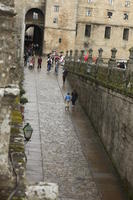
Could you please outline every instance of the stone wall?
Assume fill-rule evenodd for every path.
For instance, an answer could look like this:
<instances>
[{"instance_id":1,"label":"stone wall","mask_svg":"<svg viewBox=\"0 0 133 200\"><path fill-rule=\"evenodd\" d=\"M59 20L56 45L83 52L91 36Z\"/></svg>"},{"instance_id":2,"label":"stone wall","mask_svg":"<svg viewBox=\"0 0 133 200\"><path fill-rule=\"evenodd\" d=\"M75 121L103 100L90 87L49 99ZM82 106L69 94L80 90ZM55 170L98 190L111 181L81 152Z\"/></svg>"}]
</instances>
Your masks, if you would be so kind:
<instances>
[{"instance_id":1,"label":"stone wall","mask_svg":"<svg viewBox=\"0 0 133 200\"><path fill-rule=\"evenodd\" d=\"M132 188L133 190L133 121L132 123L133 115L133 92L130 87L131 94L125 92L129 88L125 89L124 86L121 91L119 87L118 79L112 76L117 74L119 78L119 74L123 72L115 67L112 67L111 74L112 79L109 78L108 69L110 65L110 61L108 68L101 63L98 71L102 71L104 75L101 80L99 77L99 72L96 73L96 69L98 68L98 64L93 64L81 62L73 62L68 58L65 67L67 67L69 72L68 79L72 87L72 88L76 88L79 95L79 100L81 104L88 116L95 130L100 137L113 163L125 185L128 189L131 196L133 197ZM89 71L87 70L89 66ZM129 68L127 66L127 71ZM121 75L121 80L123 79ZM133 62L132 67L133 69Z\"/></svg>"},{"instance_id":2,"label":"stone wall","mask_svg":"<svg viewBox=\"0 0 133 200\"><path fill-rule=\"evenodd\" d=\"M25 166L24 155L24 151L23 136L21 132L22 128L22 118L20 110L19 97L20 88L19 90L19 84L21 80L22 71L17 62L16 51L16 37L14 25L15 21L14 2L13 0L5 0L0 2L0 181L0 199L3 200L13 197L12 195L18 195L16 188L19 190L19 197L24 194L24 174ZM16 146L19 146L19 152L16 148ZM17 180L21 179L21 183Z\"/></svg>"}]
</instances>

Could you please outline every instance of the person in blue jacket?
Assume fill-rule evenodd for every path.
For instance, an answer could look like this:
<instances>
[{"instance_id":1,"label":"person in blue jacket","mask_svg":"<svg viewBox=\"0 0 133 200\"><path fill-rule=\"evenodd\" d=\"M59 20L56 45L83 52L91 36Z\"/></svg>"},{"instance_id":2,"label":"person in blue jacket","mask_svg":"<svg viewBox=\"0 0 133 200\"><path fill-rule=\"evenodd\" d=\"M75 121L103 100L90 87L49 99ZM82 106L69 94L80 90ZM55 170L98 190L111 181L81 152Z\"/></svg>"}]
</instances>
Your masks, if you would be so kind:
<instances>
[{"instance_id":1,"label":"person in blue jacket","mask_svg":"<svg viewBox=\"0 0 133 200\"><path fill-rule=\"evenodd\" d=\"M66 112L68 110L69 111L70 102L71 100L71 96L69 92L68 92L66 96L65 97L65 103L66 103L65 108Z\"/></svg>"}]
</instances>

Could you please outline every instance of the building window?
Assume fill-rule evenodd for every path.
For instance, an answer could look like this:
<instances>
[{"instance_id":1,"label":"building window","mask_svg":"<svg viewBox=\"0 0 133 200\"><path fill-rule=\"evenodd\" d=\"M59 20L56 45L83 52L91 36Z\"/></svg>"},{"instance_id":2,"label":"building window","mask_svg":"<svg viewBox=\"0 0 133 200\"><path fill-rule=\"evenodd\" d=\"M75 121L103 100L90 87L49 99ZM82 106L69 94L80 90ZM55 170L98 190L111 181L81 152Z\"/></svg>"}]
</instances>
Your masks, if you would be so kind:
<instances>
[{"instance_id":1,"label":"building window","mask_svg":"<svg viewBox=\"0 0 133 200\"><path fill-rule=\"evenodd\" d=\"M112 4L113 4L113 0L109 0L109 3Z\"/></svg>"},{"instance_id":2,"label":"building window","mask_svg":"<svg viewBox=\"0 0 133 200\"><path fill-rule=\"evenodd\" d=\"M38 13L34 12L33 13L33 18L34 20L38 20Z\"/></svg>"},{"instance_id":3,"label":"building window","mask_svg":"<svg viewBox=\"0 0 133 200\"><path fill-rule=\"evenodd\" d=\"M108 11L107 14L108 18L112 18L113 13L110 11Z\"/></svg>"},{"instance_id":4,"label":"building window","mask_svg":"<svg viewBox=\"0 0 133 200\"><path fill-rule=\"evenodd\" d=\"M123 19L126 20L128 20L128 13L124 13Z\"/></svg>"},{"instance_id":5,"label":"building window","mask_svg":"<svg viewBox=\"0 0 133 200\"><path fill-rule=\"evenodd\" d=\"M86 25L85 30L85 35L86 37L90 37L91 35L91 25Z\"/></svg>"},{"instance_id":6,"label":"building window","mask_svg":"<svg viewBox=\"0 0 133 200\"><path fill-rule=\"evenodd\" d=\"M59 37L59 43L63 42L62 41L61 37L60 39Z\"/></svg>"},{"instance_id":7,"label":"building window","mask_svg":"<svg viewBox=\"0 0 133 200\"><path fill-rule=\"evenodd\" d=\"M54 5L54 12L59 12L59 6L58 5Z\"/></svg>"},{"instance_id":8,"label":"building window","mask_svg":"<svg viewBox=\"0 0 133 200\"><path fill-rule=\"evenodd\" d=\"M130 2L131 1L127 0L125 2L125 7L129 7L130 6Z\"/></svg>"},{"instance_id":9,"label":"building window","mask_svg":"<svg viewBox=\"0 0 133 200\"><path fill-rule=\"evenodd\" d=\"M128 28L124 28L123 33L123 40L128 40L129 36L129 29Z\"/></svg>"},{"instance_id":10,"label":"building window","mask_svg":"<svg viewBox=\"0 0 133 200\"><path fill-rule=\"evenodd\" d=\"M76 35L77 37L78 28L78 24L76 24Z\"/></svg>"},{"instance_id":11,"label":"building window","mask_svg":"<svg viewBox=\"0 0 133 200\"><path fill-rule=\"evenodd\" d=\"M105 36L103 36L107 39L110 39L111 31L111 27L105 27Z\"/></svg>"},{"instance_id":12,"label":"building window","mask_svg":"<svg viewBox=\"0 0 133 200\"><path fill-rule=\"evenodd\" d=\"M91 3L92 1L93 0L88 0L88 3Z\"/></svg>"},{"instance_id":13,"label":"building window","mask_svg":"<svg viewBox=\"0 0 133 200\"><path fill-rule=\"evenodd\" d=\"M87 9L86 14L87 16L91 16L91 9Z\"/></svg>"},{"instance_id":14,"label":"building window","mask_svg":"<svg viewBox=\"0 0 133 200\"><path fill-rule=\"evenodd\" d=\"M53 23L58 23L58 18L56 17L53 19Z\"/></svg>"}]
</instances>

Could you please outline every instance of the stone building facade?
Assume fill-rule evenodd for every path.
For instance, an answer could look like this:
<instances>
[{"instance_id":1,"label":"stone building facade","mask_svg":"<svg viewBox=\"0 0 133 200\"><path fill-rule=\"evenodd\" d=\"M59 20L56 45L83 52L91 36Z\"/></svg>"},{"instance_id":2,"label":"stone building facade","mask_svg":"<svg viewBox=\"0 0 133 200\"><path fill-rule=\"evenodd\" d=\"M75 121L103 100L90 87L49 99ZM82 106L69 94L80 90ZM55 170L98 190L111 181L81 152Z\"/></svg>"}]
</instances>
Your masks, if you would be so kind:
<instances>
[{"instance_id":1,"label":"stone building facade","mask_svg":"<svg viewBox=\"0 0 133 200\"><path fill-rule=\"evenodd\" d=\"M77 12L78 0L74 0L68 1L69 0L60 1L62 0L55 1L51 0L53 1L47 1L46 6L46 18L45 25L44 42L45 40L44 52L49 52L52 50L64 51L68 49L74 49L75 45L75 30L76 26Z\"/></svg>"},{"instance_id":2,"label":"stone building facade","mask_svg":"<svg viewBox=\"0 0 133 200\"><path fill-rule=\"evenodd\" d=\"M15 0L15 8L17 13L16 18L16 28L18 36L18 40L17 40L19 48L18 49L18 54L20 58L21 56L21 60L23 59L24 51L25 34L26 26L37 26L44 30L45 8L46 4L45 0L23 0L21 1ZM31 20L31 13L42 13L44 18L43 21L43 25L41 21L35 19ZM43 44L43 40L44 40L43 38L42 42ZM29 16L28 14L29 11ZM25 17L28 16L27 18Z\"/></svg>"},{"instance_id":3,"label":"stone building facade","mask_svg":"<svg viewBox=\"0 0 133 200\"><path fill-rule=\"evenodd\" d=\"M69 49L77 49L81 50L82 49L86 50L93 47L95 57L97 55L97 51L101 46L104 51L103 57L108 58L110 57L110 49L114 47L118 49L117 57L120 59L126 59L128 56L128 49L132 46L133 40L133 27L132 14L133 5L131 0L105 0L101 1L97 0L73 0L69 1L65 0L64 1L60 0L25 0L19 1L15 0L16 9L17 13L17 25L18 33L21 45L21 57L23 56L24 44L24 38L26 26L26 13L31 9L33 9L32 16L32 21L30 21L29 26L36 25L41 28L43 32L43 36L41 40L42 45L41 48L43 49L41 53L47 53L53 50L61 51L65 51ZM43 24L44 25L40 24L38 16L34 16L36 13L37 15L40 10L43 14ZM40 37L40 33L37 33L38 37Z\"/></svg>"},{"instance_id":4,"label":"stone building facade","mask_svg":"<svg viewBox=\"0 0 133 200\"><path fill-rule=\"evenodd\" d=\"M97 56L97 50L102 47L104 51L103 53L103 57L109 58L110 56L110 49L114 48L114 47L118 49L117 57L121 59L126 59L128 56L128 49L132 47L133 41L133 20L132 22L133 14L133 2L130 0L101 0L103 1L95 0L79 0L78 12L77 21L77 33L75 45L75 48L79 49L83 48L84 49L92 48L94 52L94 55Z\"/></svg>"}]
</instances>

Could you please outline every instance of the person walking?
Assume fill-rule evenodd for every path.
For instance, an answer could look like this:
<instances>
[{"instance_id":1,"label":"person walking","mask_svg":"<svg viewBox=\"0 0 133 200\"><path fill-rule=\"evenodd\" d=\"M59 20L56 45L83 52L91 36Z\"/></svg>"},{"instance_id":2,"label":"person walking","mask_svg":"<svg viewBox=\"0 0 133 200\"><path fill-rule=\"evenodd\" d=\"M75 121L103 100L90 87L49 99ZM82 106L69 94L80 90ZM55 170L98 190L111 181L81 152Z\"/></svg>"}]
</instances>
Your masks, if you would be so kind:
<instances>
[{"instance_id":1,"label":"person walking","mask_svg":"<svg viewBox=\"0 0 133 200\"><path fill-rule=\"evenodd\" d=\"M33 66L33 70L35 66L35 56L33 55L32 60Z\"/></svg>"},{"instance_id":2,"label":"person walking","mask_svg":"<svg viewBox=\"0 0 133 200\"><path fill-rule=\"evenodd\" d=\"M63 78L62 76L63 80L63 84L64 86L65 82L68 72L69 71L65 68L63 72Z\"/></svg>"},{"instance_id":3,"label":"person walking","mask_svg":"<svg viewBox=\"0 0 133 200\"><path fill-rule=\"evenodd\" d=\"M24 66L27 66L28 60L28 52L25 52L24 57Z\"/></svg>"},{"instance_id":4,"label":"person walking","mask_svg":"<svg viewBox=\"0 0 133 200\"><path fill-rule=\"evenodd\" d=\"M72 93L71 94L72 98L71 96L72 105L72 109L76 108L75 107L75 104L78 98L78 94L75 89L74 89Z\"/></svg>"},{"instance_id":5,"label":"person walking","mask_svg":"<svg viewBox=\"0 0 133 200\"><path fill-rule=\"evenodd\" d=\"M58 60L55 64L55 72L57 76L58 74L59 66L59 62Z\"/></svg>"},{"instance_id":6,"label":"person walking","mask_svg":"<svg viewBox=\"0 0 133 200\"><path fill-rule=\"evenodd\" d=\"M34 69L34 67L35 61L33 57L31 57L29 64L29 68L30 70Z\"/></svg>"},{"instance_id":7,"label":"person walking","mask_svg":"<svg viewBox=\"0 0 133 200\"><path fill-rule=\"evenodd\" d=\"M65 103L66 103L65 107L65 111L69 111L69 107L71 99L71 98L69 91L65 97Z\"/></svg>"},{"instance_id":8,"label":"person walking","mask_svg":"<svg viewBox=\"0 0 133 200\"><path fill-rule=\"evenodd\" d=\"M42 59L40 55L38 58L38 67L36 68L41 69Z\"/></svg>"},{"instance_id":9,"label":"person walking","mask_svg":"<svg viewBox=\"0 0 133 200\"><path fill-rule=\"evenodd\" d=\"M47 63L47 71L49 72L51 69L52 61L51 63L51 58L52 57L48 56Z\"/></svg>"}]
</instances>

